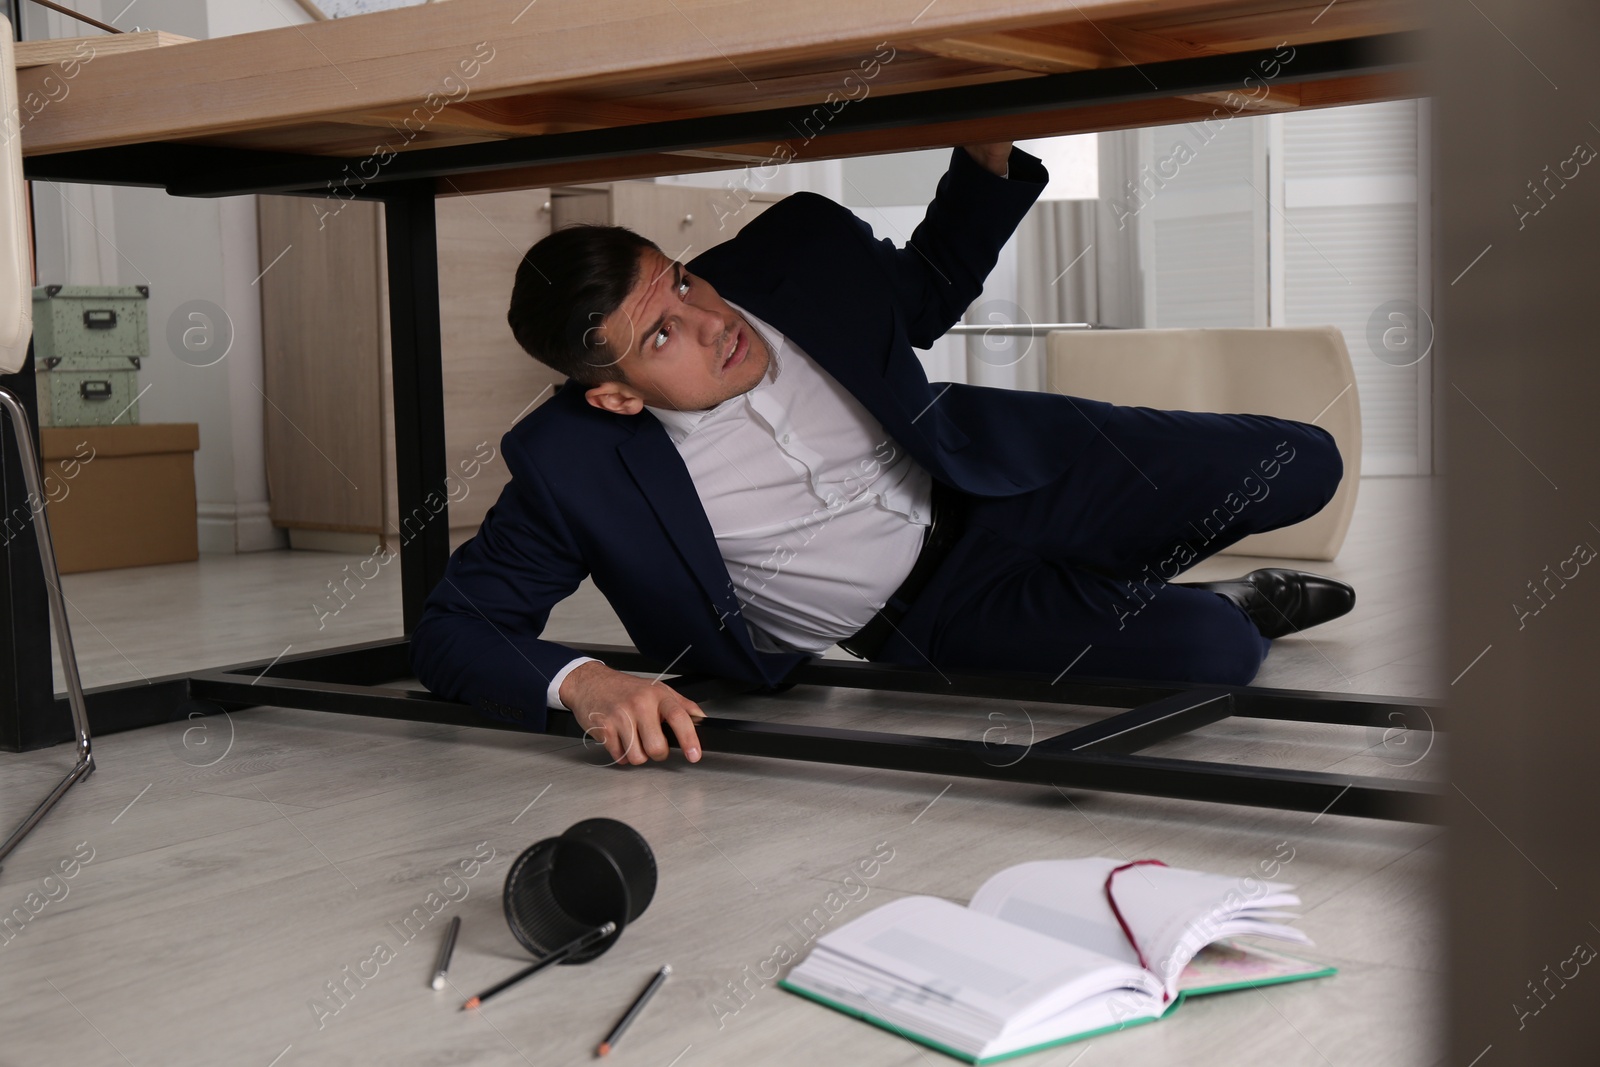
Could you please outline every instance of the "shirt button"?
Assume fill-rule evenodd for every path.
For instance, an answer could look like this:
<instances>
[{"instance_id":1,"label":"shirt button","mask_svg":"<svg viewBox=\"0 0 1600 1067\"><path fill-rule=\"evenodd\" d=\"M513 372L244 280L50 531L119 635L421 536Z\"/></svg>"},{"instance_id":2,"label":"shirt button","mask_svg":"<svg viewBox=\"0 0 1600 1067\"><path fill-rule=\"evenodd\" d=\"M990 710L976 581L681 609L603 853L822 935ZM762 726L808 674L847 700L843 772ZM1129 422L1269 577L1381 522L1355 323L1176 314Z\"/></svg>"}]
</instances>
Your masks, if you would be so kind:
<instances>
[{"instance_id":1,"label":"shirt button","mask_svg":"<svg viewBox=\"0 0 1600 1067\"><path fill-rule=\"evenodd\" d=\"M786 433L781 438L782 443L787 444L790 440L790 435Z\"/></svg>"},{"instance_id":2,"label":"shirt button","mask_svg":"<svg viewBox=\"0 0 1600 1067\"><path fill-rule=\"evenodd\" d=\"M914 521L920 521L920 512L914 509L912 512L911 517Z\"/></svg>"}]
</instances>

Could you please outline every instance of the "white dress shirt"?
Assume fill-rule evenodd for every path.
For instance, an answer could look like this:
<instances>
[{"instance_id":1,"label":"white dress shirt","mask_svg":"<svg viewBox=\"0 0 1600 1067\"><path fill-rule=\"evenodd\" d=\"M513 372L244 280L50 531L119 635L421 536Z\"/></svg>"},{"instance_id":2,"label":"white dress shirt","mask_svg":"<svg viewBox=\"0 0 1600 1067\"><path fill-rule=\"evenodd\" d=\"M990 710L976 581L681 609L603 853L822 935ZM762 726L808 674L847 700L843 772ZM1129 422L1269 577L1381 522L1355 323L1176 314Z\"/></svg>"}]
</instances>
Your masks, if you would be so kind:
<instances>
[{"instance_id":1,"label":"white dress shirt","mask_svg":"<svg viewBox=\"0 0 1600 1067\"><path fill-rule=\"evenodd\" d=\"M685 462L732 579L755 649L768 652L799 651L818 653L863 628L912 570L930 520L932 478L855 398L796 345L769 324L730 302L764 338L773 357L767 375L751 390L704 411L681 411L647 407L663 426ZM549 685L548 706L564 709L557 693L568 672L592 657L578 657L563 667Z\"/></svg>"}]
</instances>

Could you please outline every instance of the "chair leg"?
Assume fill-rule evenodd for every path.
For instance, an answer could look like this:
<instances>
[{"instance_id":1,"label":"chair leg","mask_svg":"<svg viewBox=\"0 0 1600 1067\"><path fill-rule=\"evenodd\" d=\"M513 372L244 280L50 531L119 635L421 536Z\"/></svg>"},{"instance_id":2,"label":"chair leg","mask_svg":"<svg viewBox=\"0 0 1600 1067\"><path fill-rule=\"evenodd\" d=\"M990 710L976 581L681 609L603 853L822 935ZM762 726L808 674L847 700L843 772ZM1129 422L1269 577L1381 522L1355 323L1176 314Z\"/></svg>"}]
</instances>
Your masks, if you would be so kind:
<instances>
[{"instance_id":1,"label":"chair leg","mask_svg":"<svg viewBox=\"0 0 1600 1067\"><path fill-rule=\"evenodd\" d=\"M49 590L49 600L57 644L67 682L69 702L76 736L76 761L74 767L0 845L0 862L10 853L68 790L71 786L94 771L89 724L77 662L71 638L65 601L62 591L45 509L46 498L41 484L40 471L24 409L15 395L0 386L0 406L8 412L21 463L45 580Z\"/></svg>"}]
</instances>

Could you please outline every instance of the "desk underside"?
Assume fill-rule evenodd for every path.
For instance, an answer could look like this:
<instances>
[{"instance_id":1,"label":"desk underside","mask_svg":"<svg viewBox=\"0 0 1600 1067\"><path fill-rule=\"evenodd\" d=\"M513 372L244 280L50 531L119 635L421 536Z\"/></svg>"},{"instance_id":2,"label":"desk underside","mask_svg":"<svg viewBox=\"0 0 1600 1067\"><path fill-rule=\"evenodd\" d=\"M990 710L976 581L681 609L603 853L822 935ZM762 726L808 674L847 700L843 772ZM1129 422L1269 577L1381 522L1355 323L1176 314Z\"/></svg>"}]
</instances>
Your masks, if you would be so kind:
<instances>
[{"instance_id":1,"label":"desk underside","mask_svg":"<svg viewBox=\"0 0 1600 1067\"><path fill-rule=\"evenodd\" d=\"M1210 0L932 0L889 5L848 0L819 0L801 7L748 0L539 0L521 11L509 0L454 0L393 11L91 58L70 76L53 64L19 71L22 100L57 98L31 115L23 129L23 154L35 156L125 145L176 143L289 155L366 160L380 144L397 153L822 104L845 111L851 101L1089 71L1128 68L1416 30L1421 10L1405 0ZM789 138L482 170L437 180L440 195L721 169L765 162L831 158L1192 121L1416 96L1420 87L1410 70L1330 71L1299 81L1292 57L1276 75L1241 60L1236 89L1092 102L995 118L930 119L886 129L801 131ZM820 108L816 125L829 126L830 108Z\"/></svg>"}]
</instances>

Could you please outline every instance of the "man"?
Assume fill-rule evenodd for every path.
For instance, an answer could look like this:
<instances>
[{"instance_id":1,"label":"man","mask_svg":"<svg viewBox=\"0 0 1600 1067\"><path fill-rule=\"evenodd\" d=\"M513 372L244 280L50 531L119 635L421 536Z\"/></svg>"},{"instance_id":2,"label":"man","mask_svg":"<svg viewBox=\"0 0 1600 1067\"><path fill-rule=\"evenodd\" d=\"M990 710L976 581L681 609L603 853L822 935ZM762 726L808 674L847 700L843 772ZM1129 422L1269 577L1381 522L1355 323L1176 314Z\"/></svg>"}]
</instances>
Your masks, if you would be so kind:
<instances>
[{"instance_id":1,"label":"man","mask_svg":"<svg viewBox=\"0 0 1600 1067\"><path fill-rule=\"evenodd\" d=\"M474 538L456 550L412 638L413 667L431 691L542 729L546 707L567 707L618 763L666 758L668 727L691 762L700 758L693 722L704 713L665 683L622 673L539 636L553 607L591 574L639 649L679 673L713 674L776 690L792 668L836 643L869 660L942 669L987 669L1246 684L1276 637L1349 612L1355 597L1348 585L1290 570L1260 570L1232 583L1171 584L1178 571L1247 535L1307 519L1331 499L1343 472L1331 435L1318 427L1264 416L1160 411L1053 394L929 383L912 348L929 348L978 296L1001 248L1049 180L1041 161L1008 143L956 147L932 203L904 249L877 239L850 211L816 194L796 193L773 205L729 240L680 265L640 236L618 227L565 227L535 244L518 268L508 318L519 344L570 379L501 441L512 479Z\"/></svg>"}]
</instances>

